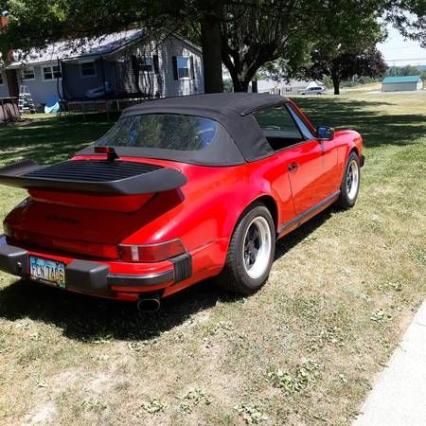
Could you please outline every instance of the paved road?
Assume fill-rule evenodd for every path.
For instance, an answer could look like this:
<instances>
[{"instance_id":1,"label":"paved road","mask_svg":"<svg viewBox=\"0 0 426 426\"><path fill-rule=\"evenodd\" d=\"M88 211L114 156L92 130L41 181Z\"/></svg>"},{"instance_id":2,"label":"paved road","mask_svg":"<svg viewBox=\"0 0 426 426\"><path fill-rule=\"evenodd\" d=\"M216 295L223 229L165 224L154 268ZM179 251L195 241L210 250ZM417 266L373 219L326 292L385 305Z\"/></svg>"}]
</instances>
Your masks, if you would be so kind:
<instances>
[{"instance_id":1,"label":"paved road","mask_svg":"<svg viewBox=\"0 0 426 426\"><path fill-rule=\"evenodd\" d=\"M384 369L363 406L359 417L354 421L353 426L426 426L426 300L420 308L404 336L401 343L392 356L388 366Z\"/></svg>"}]
</instances>

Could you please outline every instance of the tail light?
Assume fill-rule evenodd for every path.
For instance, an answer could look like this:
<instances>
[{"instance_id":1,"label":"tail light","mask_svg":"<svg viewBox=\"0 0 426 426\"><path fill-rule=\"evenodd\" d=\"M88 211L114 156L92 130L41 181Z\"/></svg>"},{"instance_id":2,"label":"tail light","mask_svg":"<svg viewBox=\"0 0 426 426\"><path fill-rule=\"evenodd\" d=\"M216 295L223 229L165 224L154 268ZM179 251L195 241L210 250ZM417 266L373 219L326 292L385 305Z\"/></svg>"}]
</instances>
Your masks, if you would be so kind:
<instances>
[{"instance_id":1,"label":"tail light","mask_svg":"<svg viewBox=\"0 0 426 426\"><path fill-rule=\"evenodd\" d=\"M184 253L186 252L185 248L181 240L176 239L165 242L155 244L139 245L119 245L119 249L120 259L127 262L157 262L169 259Z\"/></svg>"}]
</instances>

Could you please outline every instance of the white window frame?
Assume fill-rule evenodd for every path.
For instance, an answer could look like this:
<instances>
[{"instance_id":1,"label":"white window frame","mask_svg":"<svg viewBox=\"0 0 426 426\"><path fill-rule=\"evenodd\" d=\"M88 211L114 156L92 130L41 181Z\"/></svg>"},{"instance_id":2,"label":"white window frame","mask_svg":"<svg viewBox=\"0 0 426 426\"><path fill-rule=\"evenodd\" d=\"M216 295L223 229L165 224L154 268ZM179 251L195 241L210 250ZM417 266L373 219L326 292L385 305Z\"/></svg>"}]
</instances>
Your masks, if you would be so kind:
<instances>
[{"instance_id":1,"label":"white window frame","mask_svg":"<svg viewBox=\"0 0 426 426\"><path fill-rule=\"evenodd\" d=\"M28 67L24 67L21 71L21 77L23 81L31 81L35 80L35 68L34 66L30 66ZM32 70L33 77L31 78L27 78L24 76L24 72L27 70Z\"/></svg>"},{"instance_id":2,"label":"white window frame","mask_svg":"<svg viewBox=\"0 0 426 426\"><path fill-rule=\"evenodd\" d=\"M59 72L61 75L59 78L59 80L62 78L62 70L60 65L42 65L41 68L41 77L43 81L56 81L57 79L57 77L55 77L55 72L53 71L53 67L57 67L59 70ZM50 73L52 74L52 78L46 78L44 72L45 68L50 68Z\"/></svg>"},{"instance_id":3,"label":"white window frame","mask_svg":"<svg viewBox=\"0 0 426 426\"><path fill-rule=\"evenodd\" d=\"M87 61L81 62L79 64L80 72L80 76L83 78L89 78L96 77L97 75L97 71L95 61L89 60L91 61ZM87 75L83 74L83 65L85 64L92 64L93 66L94 73L92 74Z\"/></svg>"},{"instance_id":4,"label":"white window frame","mask_svg":"<svg viewBox=\"0 0 426 426\"><path fill-rule=\"evenodd\" d=\"M56 81L57 79L58 78L54 76L55 72L54 72L53 68L56 67L59 69L60 76L59 79L62 79L62 70L60 65L42 65L41 67L42 79L43 81L48 82ZM52 76L52 78L50 79L45 78L45 74L44 70L47 68L50 68L50 72Z\"/></svg>"},{"instance_id":5,"label":"white window frame","mask_svg":"<svg viewBox=\"0 0 426 426\"><path fill-rule=\"evenodd\" d=\"M141 71L147 73L154 73L154 60L153 55L142 55L141 58L145 63L143 66L150 66L151 68L149 71L145 70Z\"/></svg>"},{"instance_id":6,"label":"white window frame","mask_svg":"<svg viewBox=\"0 0 426 426\"><path fill-rule=\"evenodd\" d=\"M191 78L191 63L190 56L188 55L179 55L181 56L176 56L176 64L177 70L178 80L190 80ZM188 64L187 68L179 68L179 59L181 58L186 59ZM181 76L179 70L181 69L187 69L188 71L188 76Z\"/></svg>"}]
</instances>

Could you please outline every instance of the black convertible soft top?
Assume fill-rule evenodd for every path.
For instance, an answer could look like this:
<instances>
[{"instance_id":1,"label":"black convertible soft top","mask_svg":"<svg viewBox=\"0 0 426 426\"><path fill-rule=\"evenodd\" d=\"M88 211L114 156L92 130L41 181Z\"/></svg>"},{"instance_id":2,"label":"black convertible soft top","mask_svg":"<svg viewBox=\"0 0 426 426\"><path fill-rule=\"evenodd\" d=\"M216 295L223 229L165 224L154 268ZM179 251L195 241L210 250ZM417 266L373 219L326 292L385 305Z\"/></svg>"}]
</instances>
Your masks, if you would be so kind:
<instances>
[{"instance_id":1,"label":"black convertible soft top","mask_svg":"<svg viewBox=\"0 0 426 426\"><path fill-rule=\"evenodd\" d=\"M190 110L195 114L208 114L213 112L225 115L232 115L236 114L243 117L258 109L283 103L288 102L288 98L283 97L279 95L248 93L219 93L215 94L206 94L165 98L147 102L130 107L125 110L125 113L131 113L135 112L144 113L148 110L160 108L158 109L182 110L180 109Z\"/></svg>"},{"instance_id":2,"label":"black convertible soft top","mask_svg":"<svg viewBox=\"0 0 426 426\"><path fill-rule=\"evenodd\" d=\"M252 112L265 107L286 103L287 99L279 96L260 94L210 94L166 99L147 102L127 109L123 112L122 118L146 114L185 114L208 118L216 121L222 125L222 131L216 132L219 143L213 144L212 149L207 148L197 151L186 151L129 146L114 146L114 155L160 158L206 165L236 165L268 156L273 152ZM124 195L160 192L179 188L186 183L186 177L176 169L127 161L115 161L115 157L108 160L94 160L68 161L51 166L41 166L29 160L0 168L0 183L25 188L36 188L59 189L63 191L92 192L108 194L120 194ZM95 144L79 153L83 154L93 154ZM124 132L131 132L124 121Z\"/></svg>"},{"instance_id":3,"label":"black convertible soft top","mask_svg":"<svg viewBox=\"0 0 426 426\"><path fill-rule=\"evenodd\" d=\"M241 156L230 158L230 153L236 146L229 146L229 150L222 146L219 152L209 152L205 163L213 162L217 164L235 164L252 161L269 156L273 151L252 113L263 108L287 103L288 99L279 95L244 93L222 93L218 94L208 94L185 96L148 101L125 109L121 117L127 117L132 115L165 113L176 114L186 114L213 119L221 124L231 136L233 144L237 146ZM142 148L146 153L141 153L141 148L117 148L118 154L147 156L148 149ZM79 152L82 154L93 153L93 146Z\"/></svg>"}]
</instances>

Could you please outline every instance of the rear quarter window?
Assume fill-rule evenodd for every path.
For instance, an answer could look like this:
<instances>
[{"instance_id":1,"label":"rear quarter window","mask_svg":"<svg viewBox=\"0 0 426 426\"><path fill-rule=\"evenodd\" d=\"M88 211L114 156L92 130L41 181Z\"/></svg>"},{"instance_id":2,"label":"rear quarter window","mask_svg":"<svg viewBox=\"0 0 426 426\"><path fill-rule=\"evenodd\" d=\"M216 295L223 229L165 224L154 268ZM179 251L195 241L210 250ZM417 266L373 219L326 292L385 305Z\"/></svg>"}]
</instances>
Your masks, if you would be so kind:
<instances>
[{"instance_id":1,"label":"rear quarter window","mask_svg":"<svg viewBox=\"0 0 426 426\"><path fill-rule=\"evenodd\" d=\"M219 122L212 119L189 114L169 113L146 113L144 114L131 114L122 116L119 120L105 135L95 142L95 146L108 146L115 147L118 154L123 155L170 160L193 164L210 165L229 165L240 164L244 162L242 155L227 131Z\"/></svg>"},{"instance_id":2,"label":"rear quarter window","mask_svg":"<svg viewBox=\"0 0 426 426\"><path fill-rule=\"evenodd\" d=\"M172 114L145 114L143 115L128 116L121 118L113 128L97 142L97 145L153 148L182 151L191 151L204 149L214 142L217 136L219 124L213 120L206 118L188 115Z\"/></svg>"}]
</instances>

